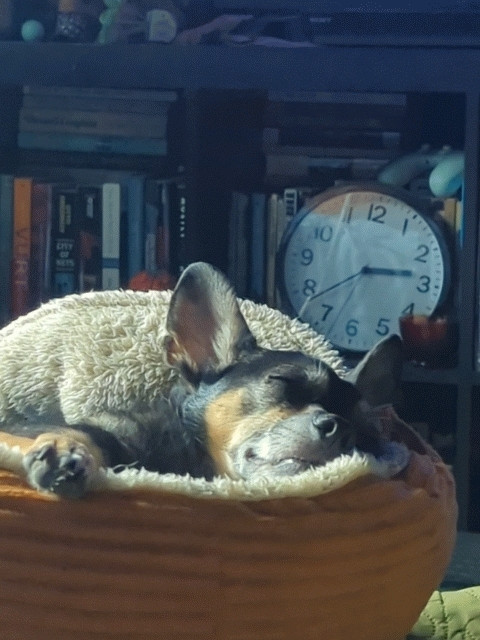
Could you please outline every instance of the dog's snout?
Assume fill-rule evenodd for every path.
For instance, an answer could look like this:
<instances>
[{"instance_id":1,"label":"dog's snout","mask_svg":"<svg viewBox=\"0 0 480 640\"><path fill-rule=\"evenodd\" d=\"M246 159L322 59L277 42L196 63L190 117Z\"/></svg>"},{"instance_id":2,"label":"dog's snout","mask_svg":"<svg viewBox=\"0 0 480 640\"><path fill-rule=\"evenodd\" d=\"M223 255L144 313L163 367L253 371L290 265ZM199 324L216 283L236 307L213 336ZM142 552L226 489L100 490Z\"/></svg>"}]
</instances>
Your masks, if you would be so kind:
<instances>
[{"instance_id":1,"label":"dog's snout","mask_svg":"<svg viewBox=\"0 0 480 640\"><path fill-rule=\"evenodd\" d=\"M332 436L336 433L338 425L337 421L334 416L332 416L321 411L317 411L312 416L312 423L315 428L320 432L321 436L327 438Z\"/></svg>"}]
</instances>

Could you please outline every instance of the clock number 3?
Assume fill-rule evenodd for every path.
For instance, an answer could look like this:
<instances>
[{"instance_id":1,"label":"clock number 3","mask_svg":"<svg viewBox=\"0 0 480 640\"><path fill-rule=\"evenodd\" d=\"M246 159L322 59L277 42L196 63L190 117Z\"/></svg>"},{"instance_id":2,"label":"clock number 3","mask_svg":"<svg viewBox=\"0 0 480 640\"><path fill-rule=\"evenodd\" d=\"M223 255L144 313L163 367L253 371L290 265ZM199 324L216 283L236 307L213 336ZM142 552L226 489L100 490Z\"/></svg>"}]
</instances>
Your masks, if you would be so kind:
<instances>
[{"instance_id":1,"label":"clock number 3","mask_svg":"<svg viewBox=\"0 0 480 640\"><path fill-rule=\"evenodd\" d=\"M420 283L417 287L417 290L421 293L427 293L430 289L430 284L431 280L429 276L423 275L424 276L420 276L419 281L420 279Z\"/></svg>"}]
</instances>

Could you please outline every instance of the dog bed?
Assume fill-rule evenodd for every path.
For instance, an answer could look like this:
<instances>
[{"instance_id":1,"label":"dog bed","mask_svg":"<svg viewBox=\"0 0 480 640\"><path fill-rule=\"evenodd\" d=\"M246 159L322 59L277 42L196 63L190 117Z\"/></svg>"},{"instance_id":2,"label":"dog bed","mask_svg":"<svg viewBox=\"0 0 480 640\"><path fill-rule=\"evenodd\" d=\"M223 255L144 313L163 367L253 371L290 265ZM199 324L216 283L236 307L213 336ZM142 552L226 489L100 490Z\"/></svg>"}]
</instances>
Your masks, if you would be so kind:
<instances>
[{"instance_id":1,"label":"dog bed","mask_svg":"<svg viewBox=\"0 0 480 640\"><path fill-rule=\"evenodd\" d=\"M99 476L96 490L82 501L67 501L33 491L23 479L22 452L30 440L0 433L0 581L0 623L3 637L15 640L50 640L54 638L76 640L316 640L323 637L339 640L403 640L446 571L454 543L457 512L453 477L435 452L391 412L385 418L394 441L381 460L357 453L339 458L318 469L280 480L236 481L220 478L210 481L126 469L119 473L108 470ZM304 326L264 307L243 303L243 311L259 341L281 323L282 331L276 335L283 347L326 352L325 342ZM25 319L16 326L25 336ZM333 363L341 369L337 355L330 353ZM14 338L15 326L7 334Z\"/></svg>"}]
</instances>

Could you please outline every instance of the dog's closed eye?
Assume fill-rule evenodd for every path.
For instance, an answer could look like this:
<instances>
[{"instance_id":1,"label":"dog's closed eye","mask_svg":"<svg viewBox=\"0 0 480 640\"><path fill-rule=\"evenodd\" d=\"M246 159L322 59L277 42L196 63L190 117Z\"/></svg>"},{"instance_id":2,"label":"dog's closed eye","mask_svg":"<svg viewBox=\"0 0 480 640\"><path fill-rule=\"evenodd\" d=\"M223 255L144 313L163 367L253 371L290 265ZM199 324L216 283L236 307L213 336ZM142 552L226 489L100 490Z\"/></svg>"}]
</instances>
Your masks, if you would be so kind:
<instances>
[{"instance_id":1,"label":"dog's closed eye","mask_svg":"<svg viewBox=\"0 0 480 640\"><path fill-rule=\"evenodd\" d=\"M269 374L266 381L272 386L277 385L283 397L289 405L299 408L316 402L321 394L321 386L316 380L314 383L305 370L292 366L280 367Z\"/></svg>"}]
</instances>

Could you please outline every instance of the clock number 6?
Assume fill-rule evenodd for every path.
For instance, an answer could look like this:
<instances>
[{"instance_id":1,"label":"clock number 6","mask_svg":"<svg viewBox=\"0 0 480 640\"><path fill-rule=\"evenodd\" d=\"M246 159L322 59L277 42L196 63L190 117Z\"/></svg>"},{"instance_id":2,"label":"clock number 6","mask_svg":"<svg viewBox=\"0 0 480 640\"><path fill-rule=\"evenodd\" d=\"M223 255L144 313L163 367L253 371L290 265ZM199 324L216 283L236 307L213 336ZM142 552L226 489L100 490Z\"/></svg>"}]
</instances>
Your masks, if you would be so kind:
<instances>
[{"instance_id":1,"label":"clock number 6","mask_svg":"<svg viewBox=\"0 0 480 640\"><path fill-rule=\"evenodd\" d=\"M359 321L352 319L347 322L345 330L348 336L353 337L357 336L358 330Z\"/></svg>"}]
</instances>

